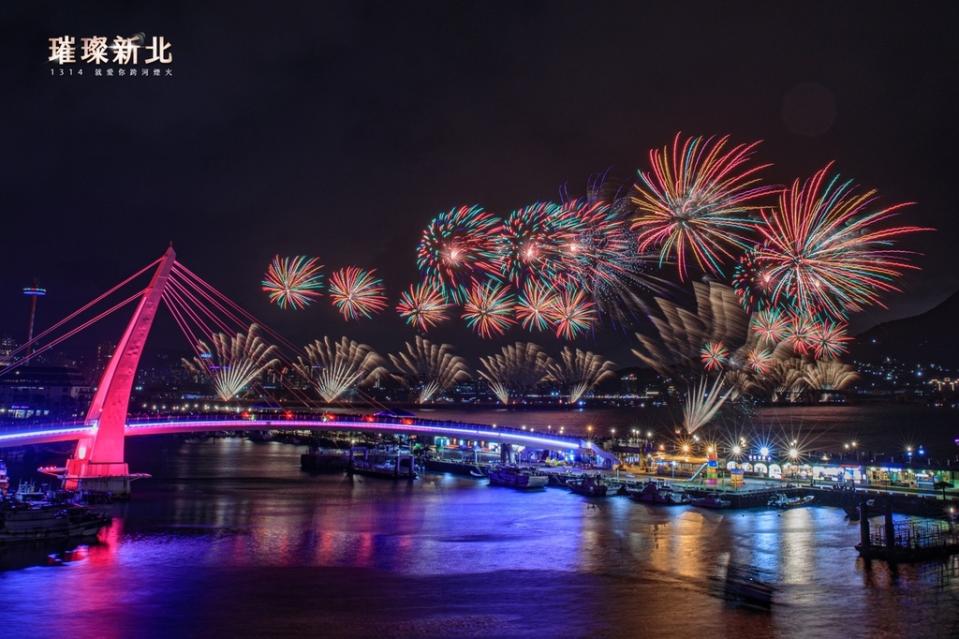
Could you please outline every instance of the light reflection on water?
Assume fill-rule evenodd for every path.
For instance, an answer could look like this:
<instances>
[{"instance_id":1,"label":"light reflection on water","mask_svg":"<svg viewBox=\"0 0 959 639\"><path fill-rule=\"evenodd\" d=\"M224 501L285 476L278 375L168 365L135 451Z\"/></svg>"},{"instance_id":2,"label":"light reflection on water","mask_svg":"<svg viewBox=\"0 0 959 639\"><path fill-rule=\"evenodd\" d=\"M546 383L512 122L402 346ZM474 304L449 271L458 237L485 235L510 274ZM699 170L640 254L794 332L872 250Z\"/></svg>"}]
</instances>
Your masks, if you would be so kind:
<instances>
[{"instance_id":1,"label":"light reflection on water","mask_svg":"<svg viewBox=\"0 0 959 639\"><path fill-rule=\"evenodd\" d=\"M45 634L84 637L251 635L396 636L648 636L657 634L766 636L925 635L935 627L944 636L958 627L959 573L957 562L904 567L894 574L881 562L868 569L855 555L858 527L845 521L842 510L816 507L786 511L703 511L686 507L656 509L618 497L592 502L556 488L526 495L453 476L428 476L412 483L338 476L308 477L298 472L298 448L228 439L189 444L161 439L131 442L131 465L156 477L137 486L135 501L115 508L116 517L100 543L62 566L37 565L0 571L0 625L11 637L41 622ZM710 580L730 561L759 568L779 588L771 615L731 608L710 590ZM13 565L16 553L5 551L0 560Z\"/></svg>"}]
</instances>

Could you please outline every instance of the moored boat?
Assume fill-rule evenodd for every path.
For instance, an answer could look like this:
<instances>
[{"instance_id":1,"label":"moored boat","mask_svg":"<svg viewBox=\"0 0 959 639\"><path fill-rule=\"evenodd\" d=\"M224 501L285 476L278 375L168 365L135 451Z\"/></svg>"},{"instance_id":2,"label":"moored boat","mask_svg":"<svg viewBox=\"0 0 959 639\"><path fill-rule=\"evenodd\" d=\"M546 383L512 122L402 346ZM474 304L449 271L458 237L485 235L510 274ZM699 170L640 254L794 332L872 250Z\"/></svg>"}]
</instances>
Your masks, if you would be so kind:
<instances>
[{"instance_id":1,"label":"moored boat","mask_svg":"<svg viewBox=\"0 0 959 639\"><path fill-rule=\"evenodd\" d=\"M597 475L594 476L586 475L581 478L567 481L566 486L574 493L589 497L605 497L608 492L608 486L604 481L601 476Z\"/></svg>"},{"instance_id":2,"label":"moored boat","mask_svg":"<svg viewBox=\"0 0 959 639\"><path fill-rule=\"evenodd\" d=\"M689 495L681 489L672 487L667 482L660 482L648 481L641 489L630 491L629 496L636 501L660 505L681 505L690 503Z\"/></svg>"},{"instance_id":3,"label":"moored boat","mask_svg":"<svg viewBox=\"0 0 959 639\"><path fill-rule=\"evenodd\" d=\"M0 543L31 542L92 536L109 523L110 518L85 507L71 504L25 503L5 501L0 507Z\"/></svg>"},{"instance_id":4,"label":"moored boat","mask_svg":"<svg viewBox=\"0 0 959 639\"><path fill-rule=\"evenodd\" d=\"M814 501L814 496L810 495L802 496L790 497L783 493L777 493L770 498L767 505L771 507L782 509L788 509L807 505Z\"/></svg>"},{"instance_id":5,"label":"moored boat","mask_svg":"<svg viewBox=\"0 0 959 639\"><path fill-rule=\"evenodd\" d=\"M730 500L723 499L719 494L712 493L699 497L691 498L690 503L694 506L702 508L718 509L722 509L730 507L732 503Z\"/></svg>"},{"instance_id":6,"label":"moored boat","mask_svg":"<svg viewBox=\"0 0 959 639\"><path fill-rule=\"evenodd\" d=\"M548 482L548 478L529 469L512 466L501 466L496 468L491 468L489 474L490 485L508 487L528 490L545 488Z\"/></svg>"}]
</instances>

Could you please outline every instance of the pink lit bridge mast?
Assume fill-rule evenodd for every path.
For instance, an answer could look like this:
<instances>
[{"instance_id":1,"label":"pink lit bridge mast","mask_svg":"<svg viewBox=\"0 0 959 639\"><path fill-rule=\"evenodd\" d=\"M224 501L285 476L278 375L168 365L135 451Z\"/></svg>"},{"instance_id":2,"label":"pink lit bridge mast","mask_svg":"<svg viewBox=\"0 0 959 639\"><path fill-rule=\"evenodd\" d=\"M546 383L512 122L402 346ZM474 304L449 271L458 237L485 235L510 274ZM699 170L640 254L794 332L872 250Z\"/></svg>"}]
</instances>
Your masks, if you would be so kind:
<instances>
[{"instance_id":1,"label":"pink lit bridge mast","mask_svg":"<svg viewBox=\"0 0 959 639\"><path fill-rule=\"evenodd\" d=\"M66 489L84 488L99 492L128 494L130 481L139 476L131 476L124 455L126 423L131 392L142 353L176 259L175 252L171 245L163 255L152 278L144 291L128 325L101 377L84 422L96 434L79 440L73 457L68 460L64 479Z\"/></svg>"},{"instance_id":2,"label":"pink lit bridge mast","mask_svg":"<svg viewBox=\"0 0 959 639\"><path fill-rule=\"evenodd\" d=\"M0 369L0 377L114 312L135 302L135 310L101 378L83 422L53 425L27 430L0 430L0 448L76 440L76 448L63 469L40 469L63 479L65 489L116 495L129 495L131 481L146 475L130 473L125 457L125 439L129 436L156 435L231 430L319 430L366 431L447 436L478 441L490 441L562 451L587 451L610 467L617 459L588 440L503 427L400 417L387 413L354 415L310 413L296 418L287 410L281 419L202 419L173 417L133 421L128 416L130 399L138 367L153 323L162 302L168 310L198 357L209 356L200 351L201 337L209 338L215 331L230 332L254 323L262 326L293 355L298 349L177 261L172 245L162 256L13 351L14 363ZM67 331L68 323L93 311L96 305L147 273L154 269L146 287ZM299 399L307 406L312 402L301 395ZM36 343L49 338L39 349ZM290 388L294 395L302 391Z\"/></svg>"}]
</instances>

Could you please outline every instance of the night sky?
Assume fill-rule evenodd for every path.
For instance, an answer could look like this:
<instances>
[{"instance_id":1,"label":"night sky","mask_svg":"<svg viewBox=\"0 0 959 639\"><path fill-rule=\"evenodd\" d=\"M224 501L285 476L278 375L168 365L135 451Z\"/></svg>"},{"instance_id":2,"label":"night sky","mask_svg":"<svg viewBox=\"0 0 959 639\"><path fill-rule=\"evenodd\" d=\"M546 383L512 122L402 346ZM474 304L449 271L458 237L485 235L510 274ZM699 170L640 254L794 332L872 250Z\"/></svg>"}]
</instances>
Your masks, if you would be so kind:
<instances>
[{"instance_id":1,"label":"night sky","mask_svg":"<svg viewBox=\"0 0 959 639\"><path fill-rule=\"evenodd\" d=\"M391 311L375 322L345 323L326 301L297 314L270 307L257 285L273 253L319 255L329 270L350 264L378 268L393 298L415 277L414 247L420 230L437 211L475 202L501 214L535 200L557 200L562 186L579 195L590 176L603 171L624 182L646 163L647 150L670 141L674 133L730 133L736 141L764 140L757 159L776 163L766 176L783 184L836 160L841 173L880 190L885 202L916 200L902 222L938 227L939 232L906 239L923 271L902 280L904 294L887 298L890 310L873 309L854 318L854 329L925 310L959 287L955 264L959 51L955 31L959 10L955 3L856 3L508 2L258 3L163 2L142 10L124 3L7 2L0 11L2 110L0 332L23 338L27 305L18 291L35 277L51 291L40 307L42 327L158 256L172 239L181 261L296 341L345 334L390 352L414 334ZM47 49L50 36L128 34L164 35L173 45L174 78L50 78ZM578 342L632 365L624 335L606 330ZM470 355L492 350L457 320L435 334ZM555 339L539 339L555 352Z\"/></svg>"}]
</instances>

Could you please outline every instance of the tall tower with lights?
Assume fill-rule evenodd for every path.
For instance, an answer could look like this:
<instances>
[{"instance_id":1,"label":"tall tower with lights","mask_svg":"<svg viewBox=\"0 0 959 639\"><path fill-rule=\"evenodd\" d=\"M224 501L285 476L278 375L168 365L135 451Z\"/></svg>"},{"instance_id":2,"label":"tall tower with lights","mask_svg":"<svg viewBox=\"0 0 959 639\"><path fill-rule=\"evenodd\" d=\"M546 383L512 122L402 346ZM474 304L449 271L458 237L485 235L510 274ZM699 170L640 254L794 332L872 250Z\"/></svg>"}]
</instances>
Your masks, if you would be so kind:
<instances>
[{"instance_id":1,"label":"tall tower with lights","mask_svg":"<svg viewBox=\"0 0 959 639\"><path fill-rule=\"evenodd\" d=\"M30 299L30 308L26 341L30 342L33 338L38 299L46 295L46 289L37 286L36 278L34 280L33 285L22 289L22 294ZM31 347L30 352L34 351Z\"/></svg>"}]
</instances>

